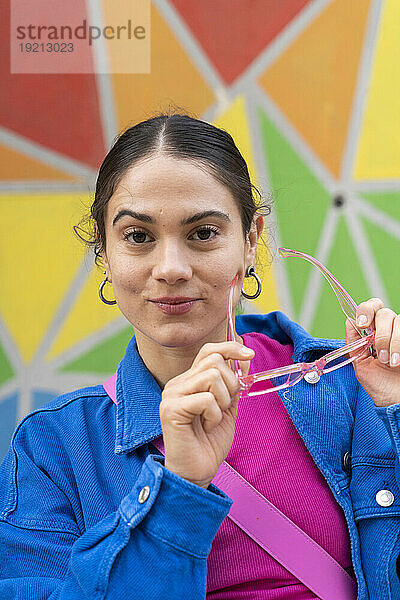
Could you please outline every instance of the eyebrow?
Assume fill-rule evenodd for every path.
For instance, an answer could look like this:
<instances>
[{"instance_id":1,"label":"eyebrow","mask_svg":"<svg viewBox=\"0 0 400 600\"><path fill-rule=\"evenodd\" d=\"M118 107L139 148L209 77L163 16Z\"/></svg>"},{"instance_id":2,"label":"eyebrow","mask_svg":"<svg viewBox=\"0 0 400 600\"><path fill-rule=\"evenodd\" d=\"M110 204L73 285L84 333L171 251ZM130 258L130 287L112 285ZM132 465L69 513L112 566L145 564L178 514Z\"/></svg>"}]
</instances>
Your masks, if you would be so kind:
<instances>
[{"instance_id":1,"label":"eyebrow","mask_svg":"<svg viewBox=\"0 0 400 600\"><path fill-rule=\"evenodd\" d=\"M226 213L216 210L207 210L195 214L187 218L181 220L181 225L185 225L190 224L208 217L216 217L227 222L231 222L230 218ZM128 209L121 209L113 219L113 227L118 220L124 216L130 216L140 221L148 223L155 223L155 220L149 215L145 213L141 213Z\"/></svg>"}]
</instances>

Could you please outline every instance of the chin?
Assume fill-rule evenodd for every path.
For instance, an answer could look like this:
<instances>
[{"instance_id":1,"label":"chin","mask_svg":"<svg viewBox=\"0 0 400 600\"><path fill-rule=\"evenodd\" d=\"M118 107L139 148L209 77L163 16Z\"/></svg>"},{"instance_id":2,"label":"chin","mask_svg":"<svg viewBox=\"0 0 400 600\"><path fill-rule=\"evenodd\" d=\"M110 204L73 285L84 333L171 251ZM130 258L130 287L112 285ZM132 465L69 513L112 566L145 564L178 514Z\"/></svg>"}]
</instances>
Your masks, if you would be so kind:
<instances>
[{"instance_id":1,"label":"chin","mask_svg":"<svg viewBox=\"0 0 400 600\"><path fill-rule=\"evenodd\" d=\"M195 345L202 344L202 340L204 340L207 335L207 332L201 331L193 331L193 328L189 331L181 326L179 326L179 331L174 330L173 332L158 332L156 341L161 345L165 347L187 347Z\"/></svg>"},{"instance_id":2,"label":"chin","mask_svg":"<svg viewBox=\"0 0 400 600\"><path fill-rule=\"evenodd\" d=\"M211 331L199 328L193 328L193 326L180 323L172 324L173 323L156 328L158 329L155 331L141 331L144 335L161 346L172 348L187 347L195 345L202 345L206 342L206 338L209 338Z\"/></svg>"}]
</instances>

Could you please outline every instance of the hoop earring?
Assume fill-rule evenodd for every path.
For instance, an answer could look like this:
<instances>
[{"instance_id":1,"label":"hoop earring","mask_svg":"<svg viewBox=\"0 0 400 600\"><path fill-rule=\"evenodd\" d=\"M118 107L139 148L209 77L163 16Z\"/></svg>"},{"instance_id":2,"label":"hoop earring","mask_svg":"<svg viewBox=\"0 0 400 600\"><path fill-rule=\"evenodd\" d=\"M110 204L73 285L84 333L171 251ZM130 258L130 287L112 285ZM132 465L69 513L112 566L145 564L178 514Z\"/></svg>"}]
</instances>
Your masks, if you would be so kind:
<instances>
[{"instance_id":1,"label":"hoop earring","mask_svg":"<svg viewBox=\"0 0 400 600\"><path fill-rule=\"evenodd\" d=\"M103 302L108 305L112 305L116 304L116 300L107 300L103 295L103 289L108 280L107 281L107 276L101 283L98 290L99 296L102 301ZM106 270L102 273L106 274Z\"/></svg>"},{"instance_id":2,"label":"hoop earring","mask_svg":"<svg viewBox=\"0 0 400 600\"><path fill-rule=\"evenodd\" d=\"M261 293L262 289L262 283L260 278L255 271L254 267L253 266L249 266L246 272L245 277L253 277L256 279L257 283L257 290L254 295L249 295L244 292L243 288L242 287L241 294L247 299L254 299L258 297Z\"/></svg>"}]
</instances>

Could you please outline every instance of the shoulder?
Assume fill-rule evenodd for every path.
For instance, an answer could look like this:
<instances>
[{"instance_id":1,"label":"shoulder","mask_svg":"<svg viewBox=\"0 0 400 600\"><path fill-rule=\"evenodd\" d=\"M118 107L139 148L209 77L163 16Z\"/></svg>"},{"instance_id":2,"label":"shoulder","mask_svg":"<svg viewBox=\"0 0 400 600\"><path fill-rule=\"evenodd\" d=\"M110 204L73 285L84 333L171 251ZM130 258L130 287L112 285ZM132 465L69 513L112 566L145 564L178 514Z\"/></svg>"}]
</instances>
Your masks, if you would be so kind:
<instances>
[{"instance_id":1,"label":"shoulder","mask_svg":"<svg viewBox=\"0 0 400 600\"><path fill-rule=\"evenodd\" d=\"M59 420L64 420L69 421L72 425L74 416L82 415L87 412L96 412L105 403L108 407L110 399L102 385L95 385L82 388L69 392L63 393L36 409L30 412L21 420L13 434L13 438L19 435L21 429L27 429L44 420L48 422Z\"/></svg>"},{"instance_id":2,"label":"shoulder","mask_svg":"<svg viewBox=\"0 0 400 600\"><path fill-rule=\"evenodd\" d=\"M103 420L108 413L115 412L114 405L101 384L82 388L62 394L26 415L19 423L13 433L8 451L15 456L20 452L27 453L34 457L40 448L53 449L58 445L67 448L74 445L80 439L86 438L92 428L98 426L99 421Z\"/></svg>"},{"instance_id":3,"label":"shoulder","mask_svg":"<svg viewBox=\"0 0 400 600\"><path fill-rule=\"evenodd\" d=\"M96 385L61 394L39 408L27 414L18 425L13 433L8 451L1 465L0 474L0 516L16 511L18 506L29 505L29 495L34 488L41 498L43 493L55 498L57 490L73 490L76 486L75 480L83 468L95 463L103 448L112 455L115 442L115 407L102 385Z\"/></svg>"}]
</instances>

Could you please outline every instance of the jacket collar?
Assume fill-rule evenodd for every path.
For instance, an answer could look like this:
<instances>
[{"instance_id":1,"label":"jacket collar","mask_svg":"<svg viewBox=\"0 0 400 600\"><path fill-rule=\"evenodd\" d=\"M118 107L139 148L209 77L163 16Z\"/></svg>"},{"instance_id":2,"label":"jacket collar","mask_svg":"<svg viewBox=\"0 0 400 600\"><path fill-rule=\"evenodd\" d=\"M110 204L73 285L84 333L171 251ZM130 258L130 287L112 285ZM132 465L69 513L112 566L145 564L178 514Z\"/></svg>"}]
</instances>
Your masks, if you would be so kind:
<instances>
[{"instance_id":1,"label":"jacket collar","mask_svg":"<svg viewBox=\"0 0 400 600\"><path fill-rule=\"evenodd\" d=\"M161 401L161 388L147 368L138 352L135 336L133 336L128 344L124 357L118 366L116 388L117 400L116 435L115 453L121 453L133 450L140 446L149 442L162 435L162 429L159 414L159 405ZM236 330L239 335L250 332L258 332L263 333L283 344L292 343L294 347L293 362L304 362L312 360L318 352L324 354L342 345L343 341L330 339L315 338L308 333L299 325L291 320L283 313L278 310L264 315L240 315L236 317L235 324Z\"/></svg>"}]
</instances>

